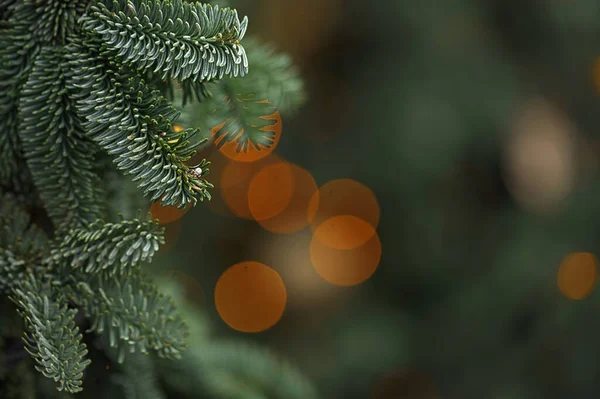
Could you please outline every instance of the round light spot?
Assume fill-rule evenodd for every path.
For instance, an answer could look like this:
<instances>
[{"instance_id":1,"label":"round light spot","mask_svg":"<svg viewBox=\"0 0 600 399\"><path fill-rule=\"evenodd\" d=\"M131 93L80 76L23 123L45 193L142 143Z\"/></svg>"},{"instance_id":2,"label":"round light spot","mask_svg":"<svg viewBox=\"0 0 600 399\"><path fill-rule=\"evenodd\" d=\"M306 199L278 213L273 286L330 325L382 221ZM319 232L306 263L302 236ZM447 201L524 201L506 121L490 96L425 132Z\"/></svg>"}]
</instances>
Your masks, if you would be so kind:
<instances>
[{"instance_id":1,"label":"round light spot","mask_svg":"<svg viewBox=\"0 0 600 399\"><path fill-rule=\"evenodd\" d=\"M152 204L149 211L154 219L158 219L161 225L168 224L176 221L183 217L191 208L191 204L188 204L185 208L180 208L173 206L162 206L159 201Z\"/></svg>"},{"instance_id":2,"label":"round light spot","mask_svg":"<svg viewBox=\"0 0 600 399\"><path fill-rule=\"evenodd\" d=\"M266 166L255 174L250 183L248 190L248 203L251 214L256 221L269 219L281 213L288 205L291 201L294 187L293 175L291 166L285 162L277 162Z\"/></svg>"},{"instance_id":3,"label":"round light spot","mask_svg":"<svg viewBox=\"0 0 600 399\"><path fill-rule=\"evenodd\" d=\"M287 299L287 294L285 286L279 274L274 270L258 262L249 261L233 265L222 274L215 287L215 305L220 316L230 327L238 331L252 333L264 331L275 325L283 315Z\"/></svg>"},{"instance_id":4,"label":"round light spot","mask_svg":"<svg viewBox=\"0 0 600 399\"><path fill-rule=\"evenodd\" d=\"M352 179L337 179L324 184L312 197L309 208L309 216L311 227L314 231L326 220L338 215L352 215L366 222L376 229L380 219L380 208L377 200L372 190L364 185Z\"/></svg>"},{"instance_id":5,"label":"round light spot","mask_svg":"<svg viewBox=\"0 0 600 399\"><path fill-rule=\"evenodd\" d=\"M318 190L316 183L312 175L306 170L294 164L288 164L291 170L293 186L290 200L288 205L280 212L276 215L268 219L263 219L257 221L264 229L277 234L290 234L295 233L305 228L309 222L309 206L311 199Z\"/></svg>"},{"instance_id":6,"label":"round light spot","mask_svg":"<svg viewBox=\"0 0 600 399\"><path fill-rule=\"evenodd\" d=\"M351 286L359 284L371 277L378 267L381 257L382 247L378 234L375 233L365 244L351 249L340 249L332 248L321 241L315 233L311 241L310 252L311 261L318 274L324 279L332 284L344 286Z\"/></svg>"},{"instance_id":7,"label":"round light spot","mask_svg":"<svg viewBox=\"0 0 600 399\"><path fill-rule=\"evenodd\" d=\"M558 272L557 281L559 289L563 295L570 299L579 300L586 298L591 294L597 284L598 276L598 260L596 256L590 253L581 252L579 253L573 253L565 257L560 266Z\"/></svg>"},{"instance_id":8,"label":"round light spot","mask_svg":"<svg viewBox=\"0 0 600 399\"><path fill-rule=\"evenodd\" d=\"M281 162L281 158L273 154L254 162L250 163L238 162L230 160L224 167L220 176L220 193L225 203L231 212L236 216L243 219L253 220L254 218L250 210L248 196L251 180L261 170L268 165L277 162Z\"/></svg>"},{"instance_id":9,"label":"round light spot","mask_svg":"<svg viewBox=\"0 0 600 399\"><path fill-rule=\"evenodd\" d=\"M328 219L317 228L314 234L315 238L319 240L327 246L332 248L346 250L358 247L369 241L376 233L375 229L368 223L358 217L350 215L340 215Z\"/></svg>"}]
</instances>

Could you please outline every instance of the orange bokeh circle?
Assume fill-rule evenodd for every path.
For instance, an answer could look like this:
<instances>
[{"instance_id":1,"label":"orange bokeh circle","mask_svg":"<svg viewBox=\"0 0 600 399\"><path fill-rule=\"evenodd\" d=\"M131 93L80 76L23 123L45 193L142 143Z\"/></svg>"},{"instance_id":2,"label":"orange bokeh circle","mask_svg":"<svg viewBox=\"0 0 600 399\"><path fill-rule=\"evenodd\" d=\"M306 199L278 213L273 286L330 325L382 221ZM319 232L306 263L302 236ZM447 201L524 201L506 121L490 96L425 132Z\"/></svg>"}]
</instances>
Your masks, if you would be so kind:
<instances>
[{"instance_id":1,"label":"orange bokeh circle","mask_svg":"<svg viewBox=\"0 0 600 399\"><path fill-rule=\"evenodd\" d=\"M310 252L310 245L313 233L306 229L295 234L283 234L271 235L267 238L257 236L248 244L253 248L252 252L260 256L264 263L278 265L278 271L285 282L288 296L287 309L304 313L310 313L311 309L320 308L320 313L329 314L340 309L354 291L339 289L322 278L311 265Z\"/></svg>"},{"instance_id":2,"label":"orange bokeh circle","mask_svg":"<svg viewBox=\"0 0 600 399\"><path fill-rule=\"evenodd\" d=\"M215 305L220 316L226 324L237 331L252 333L259 332L269 329L279 321L283 314L287 300L287 294L285 286L279 274L274 270L258 262L248 261L233 265L221 275L215 287Z\"/></svg>"},{"instance_id":3,"label":"orange bokeh circle","mask_svg":"<svg viewBox=\"0 0 600 399\"><path fill-rule=\"evenodd\" d=\"M310 256L313 267L322 278L335 285L346 286L352 286L360 284L372 276L379 264L381 258L382 248L381 242L376 231L373 236L364 244L351 249L343 249L333 248L323 243L319 237L321 233L313 235L310 247Z\"/></svg>"},{"instance_id":4,"label":"orange bokeh circle","mask_svg":"<svg viewBox=\"0 0 600 399\"><path fill-rule=\"evenodd\" d=\"M592 65L592 77L594 88L598 94L599 92L600 94L600 57L597 57L594 61Z\"/></svg>"},{"instance_id":5,"label":"orange bokeh circle","mask_svg":"<svg viewBox=\"0 0 600 399\"><path fill-rule=\"evenodd\" d=\"M182 209L174 206L161 206L160 201L153 203L150 207L149 211L151 214L153 219L158 219L160 224L163 225L171 223L176 221L183 217L191 208L191 203Z\"/></svg>"},{"instance_id":6,"label":"orange bokeh circle","mask_svg":"<svg viewBox=\"0 0 600 399\"><path fill-rule=\"evenodd\" d=\"M237 149L238 145L237 138L243 134L243 129L236 137L236 139L224 144L219 150L223 154L227 157L237 162L254 162L265 157L274 151L278 145L281 137L282 129L282 122L280 113L277 111L269 115L260 116L260 119L267 120L272 120L276 122L259 130L261 131L272 132L274 133L273 142L268 148L264 147L257 149L254 145L250 144L247 150L238 152ZM211 133L214 137L220 130L224 128L226 122L224 122L212 128ZM218 145L223 140L221 139L215 141L215 145Z\"/></svg>"},{"instance_id":7,"label":"orange bokeh circle","mask_svg":"<svg viewBox=\"0 0 600 399\"><path fill-rule=\"evenodd\" d=\"M319 240L325 245L331 248L346 250L358 247L368 242L376 233L375 229L368 223L357 217L352 215L339 215L326 220L315 230L314 234L315 238Z\"/></svg>"},{"instance_id":8,"label":"orange bokeh circle","mask_svg":"<svg viewBox=\"0 0 600 399\"><path fill-rule=\"evenodd\" d=\"M291 165L286 162L281 161L270 164L264 167L253 176L248 188L248 204L250 212L253 218L258 221L269 219L281 213L288 206L291 201L294 188L293 173Z\"/></svg>"},{"instance_id":9,"label":"orange bokeh circle","mask_svg":"<svg viewBox=\"0 0 600 399\"><path fill-rule=\"evenodd\" d=\"M335 216L346 215L352 215L366 222L376 229L380 219L380 208L375 195L371 189L360 183L351 179L336 179L328 182L319 188L318 192L314 195L310 202L309 211L309 215L311 228L315 231L325 221Z\"/></svg>"},{"instance_id":10,"label":"orange bokeh circle","mask_svg":"<svg viewBox=\"0 0 600 399\"><path fill-rule=\"evenodd\" d=\"M558 287L562 294L570 299L579 300L586 298L592 293L598 282L598 259L593 253L582 252L570 254L563 259L559 268L557 278Z\"/></svg>"},{"instance_id":11,"label":"orange bokeh circle","mask_svg":"<svg viewBox=\"0 0 600 399\"><path fill-rule=\"evenodd\" d=\"M289 164L292 172L293 188L291 200L285 209L270 219L257 220L258 224L266 230L279 234L289 234L298 232L307 226L309 222L309 206L311 199L318 190L315 180L311 174L306 170L294 164Z\"/></svg>"},{"instance_id":12,"label":"orange bokeh circle","mask_svg":"<svg viewBox=\"0 0 600 399\"><path fill-rule=\"evenodd\" d=\"M249 207L248 194L250 184L254 175L266 166L276 162L280 162L281 158L273 154L252 163L239 162L230 159L223 168L219 178L219 185L220 193L225 203L231 212L237 217L250 220L254 219Z\"/></svg>"}]
</instances>

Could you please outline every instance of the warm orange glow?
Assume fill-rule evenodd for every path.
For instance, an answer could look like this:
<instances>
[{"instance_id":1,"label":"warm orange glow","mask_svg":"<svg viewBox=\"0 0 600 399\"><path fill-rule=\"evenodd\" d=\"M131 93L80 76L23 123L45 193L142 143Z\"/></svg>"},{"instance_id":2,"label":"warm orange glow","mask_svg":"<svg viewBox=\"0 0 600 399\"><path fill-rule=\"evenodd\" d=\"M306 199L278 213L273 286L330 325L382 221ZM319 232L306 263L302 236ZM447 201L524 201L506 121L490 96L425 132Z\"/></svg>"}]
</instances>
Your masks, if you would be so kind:
<instances>
[{"instance_id":1,"label":"warm orange glow","mask_svg":"<svg viewBox=\"0 0 600 399\"><path fill-rule=\"evenodd\" d=\"M260 263L248 261L233 265L222 274L215 287L215 305L220 316L230 327L238 331L251 333L264 331L275 325L283 315L287 299L287 294L285 286L279 274L274 270Z\"/></svg>"},{"instance_id":2,"label":"warm orange glow","mask_svg":"<svg viewBox=\"0 0 600 399\"><path fill-rule=\"evenodd\" d=\"M259 149L250 144L247 151L243 151L237 152L238 143L235 139L223 145L220 150L225 156L237 162L254 162L263 158L272 153L278 145L281 137L282 129L282 123L281 116L277 110L273 114L262 116L259 119L276 121L273 124L260 129L260 130L274 133L273 142L268 148L262 147ZM210 130L213 136L221 130L225 126L225 122L224 122ZM236 137L236 139L243 133L241 131ZM223 139L220 139L214 142L217 144Z\"/></svg>"},{"instance_id":3,"label":"warm orange glow","mask_svg":"<svg viewBox=\"0 0 600 399\"><path fill-rule=\"evenodd\" d=\"M306 229L295 234L273 234L266 237L256 237L249 244L266 264L278 265L278 270L285 283L288 296L287 307L313 313L311 309L319 308L319 312L315 313L311 321L316 321L317 313L324 317L339 309L348 299L353 290L347 290L334 286L323 279L312 266L310 256L310 246L313 232Z\"/></svg>"},{"instance_id":4,"label":"warm orange glow","mask_svg":"<svg viewBox=\"0 0 600 399\"><path fill-rule=\"evenodd\" d=\"M376 233L374 228L368 223L352 215L335 216L327 220L320 225L315 232L315 238L319 240L326 246L336 249L351 249L362 245L369 241Z\"/></svg>"},{"instance_id":5,"label":"warm orange glow","mask_svg":"<svg viewBox=\"0 0 600 399\"><path fill-rule=\"evenodd\" d=\"M573 253L564 258L559 268L557 279L558 287L562 294L568 298L575 300L580 300L585 298L591 294L595 287L598 279L598 259L594 254L582 252L580 253Z\"/></svg>"},{"instance_id":6,"label":"warm orange glow","mask_svg":"<svg viewBox=\"0 0 600 399\"><path fill-rule=\"evenodd\" d=\"M225 203L233 214L240 218L253 220L248 203L248 191L251 178L255 170L255 165L230 161L223 169L220 179L221 183L219 187Z\"/></svg>"},{"instance_id":7,"label":"warm orange glow","mask_svg":"<svg viewBox=\"0 0 600 399\"><path fill-rule=\"evenodd\" d=\"M408 398L431 399L437 399L440 397L433 381L428 375L416 371L408 370L400 370L386 375L377 381L372 390L369 399L393 399Z\"/></svg>"},{"instance_id":8,"label":"warm orange glow","mask_svg":"<svg viewBox=\"0 0 600 399\"><path fill-rule=\"evenodd\" d=\"M600 57L597 57L594 62L592 66L592 76L593 82L595 89L599 94L600 92Z\"/></svg>"},{"instance_id":9,"label":"warm orange glow","mask_svg":"<svg viewBox=\"0 0 600 399\"><path fill-rule=\"evenodd\" d=\"M272 163L281 161L282 160L273 154L256 162L249 163L239 162L229 160L223 169L221 174L219 187L225 203L234 215L240 218L252 220L254 219L250 210L248 198L249 187L253 176L264 167Z\"/></svg>"},{"instance_id":10,"label":"warm orange glow","mask_svg":"<svg viewBox=\"0 0 600 399\"><path fill-rule=\"evenodd\" d=\"M152 204L149 211L154 219L158 219L161 225L168 224L180 219L190 210L192 204L188 204L185 208L181 209L173 206L162 206L159 201Z\"/></svg>"},{"instance_id":11,"label":"warm orange glow","mask_svg":"<svg viewBox=\"0 0 600 399\"><path fill-rule=\"evenodd\" d=\"M351 215L363 220L376 229L380 219L380 207L373 191L364 185L352 179L337 179L329 182L323 185L311 200L309 210L309 217L313 231L317 229L324 221L335 216L346 215Z\"/></svg>"},{"instance_id":12,"label":"warm orange glow","mask_svg":"<svg viewBox=\"0 0 600 399\"><path fill-rule=\"evenodd\" d=\"M173 128L174 132L178 133L184 130L184 128L182 126L178 125L173 125Z\"/></svg>"},{"instance_id":13,"label":"warm orange glow","mask_svg":"<svg viewBox=\"0 0 600 399\"><path fill-rule=\"evenodd\" d=\"M183 222L181 219L171 223L164 226L165 230L164 236L165 240L165 244L161 245L158 250L157 255L164 255L170 252L171 250L177 243L182 231Z\"/></svg>"},{"instance_id":14,"label":"warm orange glow","mask_svg":"<svg viewBox=\"0 0 600 399\"><path fill-rule=\"evenodd\" d=\"M248 203L250 212L253 218L258 221L269 219L274 217L282 212L288 205L291 201L294 187L293 174L291 166L287 162L280 161L268 165L264 167L253 176L248 189Z\"/></svg>"},{"instance_id":15,"label":"warm orange glow","mask_svg":"<svg viewBox=\"0 0 600 399\"><path fill-rule=\"evenodd\" d=\"M316 183L312 175L306 170L294 164L289 164L293 177L293 189L291 199L288 205L282 212L271 218L257 221L265 229L274 233L283 234L290 234L300 231L308 225L309 219L308 210L310 201L318 190Z\"/></svg>"},{"instance_id":16,"label":"warm orange glow","mask_svg":"<svg viewBox=\"0 0 600 399\"><path fill-rule=\"evenodd\" d=\"M377 268L381 259L382 247L378 234L375 233L365 244L351 249L336 249L326 245L317 237L323 237L324 233L320 232L318 228L313 237L310 248L310 255L313 266L319 275L324 279L332 284L344 286L351 286L359 284L370 278Z\"/></svg>"}]
</instances>

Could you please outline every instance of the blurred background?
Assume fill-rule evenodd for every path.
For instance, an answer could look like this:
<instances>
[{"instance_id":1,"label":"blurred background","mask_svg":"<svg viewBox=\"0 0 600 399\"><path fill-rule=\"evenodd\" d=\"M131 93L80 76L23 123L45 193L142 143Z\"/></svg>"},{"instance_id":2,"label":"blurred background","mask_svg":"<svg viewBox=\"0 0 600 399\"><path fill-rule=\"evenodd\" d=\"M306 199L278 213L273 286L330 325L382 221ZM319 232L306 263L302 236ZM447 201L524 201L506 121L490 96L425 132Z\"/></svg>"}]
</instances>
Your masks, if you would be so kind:
<instances>
[{"instance_id":1,"label":"blurred background","mask_svg":"<svg viewBox=\"0 0 600 399\"><path fill-rule=\"evenodd\" d=\"M598 274L596 254L600 249L600 141L600 2L593 0L424 0L419 2L338 0L232 0L228 3L250 18L249 32L291 56L307 87L307 103L292 117L264 110L273 117L278 146L250 160L209 146L201 155L214 161L209 180L215 184L213 201L182 213L166 224L167 244L154 264L157 274L176 275L200 313L205 313L221 336L237 338L267 346L294 364L315 383L324 399L454 398L592 398L600 395L600 294L595 288ZM260 298L253 302L243 297L244 287L235 274L242 269L252 272L249 280Z\"/></svg>"}]
</instances>

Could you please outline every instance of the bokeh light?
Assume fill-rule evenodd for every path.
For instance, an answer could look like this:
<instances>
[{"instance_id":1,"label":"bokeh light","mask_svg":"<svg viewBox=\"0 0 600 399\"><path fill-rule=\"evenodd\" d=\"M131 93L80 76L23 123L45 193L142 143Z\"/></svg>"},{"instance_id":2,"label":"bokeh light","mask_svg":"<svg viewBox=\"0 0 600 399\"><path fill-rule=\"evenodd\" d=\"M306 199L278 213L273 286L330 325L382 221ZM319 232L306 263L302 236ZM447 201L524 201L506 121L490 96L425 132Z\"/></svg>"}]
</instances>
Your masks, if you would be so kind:
<instances>
[{"instance_id":1,"label":"bokeh light","mask_svg":"<svg viewBox=\"0 0 600 399\"><path fill-rule=\"evenodd\" d=\"M366 222L376 229L380 219L380 208L376 197L372 190L364 185L352 179L336 179L328 182L321 187L311 200L309 210L309 218L311 222L311 228L315 231L326 220L335 216L346 215L352 215Z\"/></svg>"},{"instance_id":2,"label":"bokeh light","mask_svg":"<svg viewBox=\"0 0 600 399\"><path fill-rule=\"evenodd\" d=\"M323 279L312 266L310 256L310 246L313 232L306 229L294 234L269 234L266 238L264 234L255 236L250 244L252 254L256 254L266 264L278 265L278 270L286 286L288 297L287 307L291 309L299 309L309 312L316 307L323 313L329 314L346 302L351 291L338 288ZM313 317L317 317L316 313Z\"/></svg>"},{"instance_id":3,"label":"bokeh light","mask_svg":"<svg viewBox=\"0 0 600 399\"><path fill-rule=\"evenodd\" d=\"M369 399L400 399L404 398L417 399L436 399L440 398L433 381L428 375L414 370L399 370L386 375L377 381L372 390Z\"/></svg>"},{"instance_id":4,"label":"bokeh light","mask_svg":"<svg viewBox=\"0 0 600 399\"><path fill-rule=\"evenodd\" d=\"M600 57L596 57L592 65L592 78L594 87L597 93L600 93Z\"/></svg>"},{"instance_id":5,"label":"bokeh light","mask_svg":"<svg viewBox=\"0 0 600 399\"><path fill-rule=\"evenodd\" d=\"M259 262L247 261L231 266L221 275L216 285L214 295L216 308L222 320L233 329L243 332L254 333L264 331L272 327L279 321L283 314L287 300L287 294L285 286L279 274L274 270Z\"/></svg>"},{"instance_id":6,"label":"bokeh light","mask_svg":"<svg viewBox=\"0 0 600 399\"><path fill-rule=\"evenodd\" d=\"M279 234L290 234L295 233L305 228L309 222L309 205L312 198L318 191L317 185L312 175L306 170L295 164L288 164L292 174L292 179L293 185L291 199L287 206L278 214L268 219L257 220L258 224L266 230Z\"/></svg>"},{"instance_id":7,"label":"bokeh light","mask_svg":"<svg viewBox=\"0 0 600 399\"><path fill-rule=\"evenodd\" d=\"M351 249L341 249L333 248L323 243L319 238L326 234L320 233L317 228L317 233L314 234L310 247L310 255L313 266L319 275L324 279L332 284L344 286L351 286L359 284L370 278L377 268L380 262L382 250L381 242L376 232L365 244Z\"/></svg>"},{"instance_id":8,"label":"bokeh light","mask_svg":"<svg viewBox=\"0 0 600 399\"><path fill-rule=\"evenodd\" d=\"M290 164L280 161L265 166L254 175L248 187L248 203L251 215L255 220L259 221L269 219L281 213L288 205L291 201L294 187L293 174Z\"/></svg>"},{"instance_id":9,"label":"bokeh light","mask_svg":"<svg viewBox=\"0 0 600 399\"><path fill-rule=\"evenodd\" d=\"M512 132L505 149L506 174L505 178L507 186L513 196L522 207L532 212L547 212L555 210L563 201L572 190L577 170L576 161L575 130L570 121L561 111L545 100L535 99L525 105L517 116Z\"/></svg>"},{"instance_id":10,"label":"bokeh light","mask_svg":"<svg viewBox=\"0 0 600 399\"><path fill-rule=\"evenodd\" d=\"M375 229L368 223L363 220L352 215L335 216L323 222L316 230L314 234L315 238L319 240L327 246L336 249L351 249L362 245L369 241L376 233Z\"/></svg>"},{"instance_id":11,"label":"bokeh light","mask_svg":"<svg viewBox=\"0 0 600 399\"><path fill-rule=\"evenodd\" d=\"M596 286L598 279L598 259L594 254L585 252L579 252L570 254L564 258L559 267L557 278L558 287L560 291L565 297L575 300L580 300L589 296Z\"/></svg>"},{"instance_id":12,"label":"bokeh light","mask_svg":"<svg viewBox=\"0 0 600 399\"><path fill-rule=\"evenodd\" d=\"M238 145L237 140L233 140L220 147L220 152L230 159L237 162L254 162L267 156L273 152L277 147L281 138L282 128L282 123L281 116L278 111L271 114L262 116L259 118L261 119L275 122L260 129L260 131L271 132L273 133L273 143L268 147L261 147L257 149L254 145L249 144L247 151L237 151ZM227 124L224 122L211 129L211 134L214 136ZM215 140L215 145L219 145L222 139ZM243 133L244 129L237 134L236 139Z\"/></svg>"},{"instance_id":13,"label":"bokeh light","mask_svg":"<svg viewBox=\"0 0 600 399\"><path fill-rule=\"evenodd\" d=\"M159 201L151 204L149 211L154 219L158 219L160 224L163 225L175 222L184 216L191 208L191 204L188 204L185 208L180 208L173 206L162 206Z\"/></svg>"},{"instance_id":14,"label":"bokeh light","mask_svg":"<svg viewBox=\"0 0 600 399\"><path fill-rule=\"evenodd\" d=\"M248 195L250 184L254 175L259 171L266 166L276 162L281 162L281 158L273 154L254 162L248 163L229 160L224 167L220 176L219 185L221 193L225 203L233 214L240 218L251 220L254 219L250 210L248 199Z\"/></svg>"}]
</instances>

